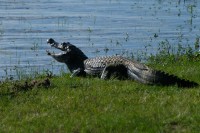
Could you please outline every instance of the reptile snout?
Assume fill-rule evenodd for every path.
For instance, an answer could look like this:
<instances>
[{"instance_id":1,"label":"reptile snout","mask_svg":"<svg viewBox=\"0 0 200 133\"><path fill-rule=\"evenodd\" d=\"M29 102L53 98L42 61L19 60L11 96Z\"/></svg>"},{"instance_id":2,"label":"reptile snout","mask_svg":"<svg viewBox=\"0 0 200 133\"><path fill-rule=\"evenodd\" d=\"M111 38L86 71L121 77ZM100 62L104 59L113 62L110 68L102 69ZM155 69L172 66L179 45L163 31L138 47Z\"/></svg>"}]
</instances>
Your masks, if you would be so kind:
<instances>
[{"instance_id":1,"label":"reptile snout","mask_svg":"<svg viewBox=\"0 0 200 133\"><path fill-rule=\"evenodd\" d=\"M54 39L51 38L47 40L47 43L51 44L55 43Z\"/></svg>"}]
</instances>

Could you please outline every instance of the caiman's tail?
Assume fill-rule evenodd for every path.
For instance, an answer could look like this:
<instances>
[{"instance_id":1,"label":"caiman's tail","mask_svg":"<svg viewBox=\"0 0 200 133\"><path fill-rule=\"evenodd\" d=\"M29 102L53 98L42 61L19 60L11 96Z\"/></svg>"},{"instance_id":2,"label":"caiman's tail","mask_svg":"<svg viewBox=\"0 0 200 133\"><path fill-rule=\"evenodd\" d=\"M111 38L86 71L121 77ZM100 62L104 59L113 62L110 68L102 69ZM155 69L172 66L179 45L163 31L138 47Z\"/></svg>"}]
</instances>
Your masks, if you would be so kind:
<instances>
[{"instance_id":1,"label":"caiman's tail","mask_svg":"<svg viewBox=\"0 0 200 133\"><path fill-rule=\"evenodd\" d=\"M163 71L153 70L147 67L149 69L142 70L140 69L128 70L128 75L135 80L136 80L143 83L148 84L152 84L153 86L153 84L169 86L170 85L176 85L177 83L178 87L187 87L189 87L187 88L198 86L198 83L191 81L183 79L180 78L174 75L171 75L164 72Z\"/></svg>"}]
</instances>

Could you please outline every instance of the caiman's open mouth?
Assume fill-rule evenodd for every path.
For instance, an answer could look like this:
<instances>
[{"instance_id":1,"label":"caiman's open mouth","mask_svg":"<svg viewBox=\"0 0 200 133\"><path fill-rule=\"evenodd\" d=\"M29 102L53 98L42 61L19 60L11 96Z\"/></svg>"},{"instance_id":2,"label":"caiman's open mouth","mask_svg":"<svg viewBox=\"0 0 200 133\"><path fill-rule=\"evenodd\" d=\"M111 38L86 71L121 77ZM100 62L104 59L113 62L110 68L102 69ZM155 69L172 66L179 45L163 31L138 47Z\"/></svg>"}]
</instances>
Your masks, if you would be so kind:
<instances>
[{"instance_id":1,"label":"caiman's open mouth","mask_svg":"<svg viewBox=\"0 0 200 133\"><path fill-rule=\"evenodd\" d=\"M64 45L63 44L63 43L60 44L53 39L51 38L47 40L47 44L51 45L50 46L61 50L64 51L66 50ZM51 51L47 50L46 49L47 55L59 55L67 53L66 52L62 53L55 54L54 52L49 52Z\"/></svg>"},{"instance_id":2,"label":"caiman's open mouth","mask_svg":"<svg viewBox=\"0 0 200 133\"><path fill-rule=\"evenodd\" d=\"M63 46L64 45L60 44L53 39L51 38L47 40L47 44L51 45L51 46L61 50L65 50L63 48Z\"/></svg>"}]
</instances>

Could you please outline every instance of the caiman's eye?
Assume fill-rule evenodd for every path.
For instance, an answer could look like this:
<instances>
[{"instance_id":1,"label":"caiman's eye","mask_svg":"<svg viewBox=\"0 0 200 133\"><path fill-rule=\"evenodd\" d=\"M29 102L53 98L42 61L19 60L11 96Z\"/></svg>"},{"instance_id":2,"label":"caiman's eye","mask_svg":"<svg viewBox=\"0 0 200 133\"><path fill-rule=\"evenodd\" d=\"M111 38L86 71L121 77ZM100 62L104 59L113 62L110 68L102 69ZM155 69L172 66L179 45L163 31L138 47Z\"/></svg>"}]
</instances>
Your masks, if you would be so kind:
<instances>
[{"instance_id":1,"label":"caiman's eye","mask_svg":"<svg viewBox=\"0 0 200 133\"><path fill-rule=\"evenodd\" d=\"M71 50L70 46L66 45L62 45L63 50L67 52L70 52Z\"/></svg>"},{"instance_id":2,"label":"caiman's eye","mask_svg":"<svg viewBox=\"0 0 200 133\"><path fill-rule=\"evenodd\" d=\"M65 49L68 50L69 50L69 46L65 46Z\"/></svg>"},{"instance_id":3,"label":"caiman's eye","mask_svg":"<svg viewBox=\"0 0 200 133\"><path fill-rule=\"evenodd\" d=\"M66 47L65 43L61 43L60 46L61 44L62 49L66 49L67 45Z\"/></svg>"},{"instance_id":4,"label":"caiman's eye","mask_svg":"<svg viewBox=\"0 0 200 133\"><path fill-rule=\"evenodd\" d=\"M61 43L63 49L67 50L68 48L69 50L69 45L68 44L70 43L66 42L68 43L65 42L63 43Z\"/></svg>"}]
</instances>

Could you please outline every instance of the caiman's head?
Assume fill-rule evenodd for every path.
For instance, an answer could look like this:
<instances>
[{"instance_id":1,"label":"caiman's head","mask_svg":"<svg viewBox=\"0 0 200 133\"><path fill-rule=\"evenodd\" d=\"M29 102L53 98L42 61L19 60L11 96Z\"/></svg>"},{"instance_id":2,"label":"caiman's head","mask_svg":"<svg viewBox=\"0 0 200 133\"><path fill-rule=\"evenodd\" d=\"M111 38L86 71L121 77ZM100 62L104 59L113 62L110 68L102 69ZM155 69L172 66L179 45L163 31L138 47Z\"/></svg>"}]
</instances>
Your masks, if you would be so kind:
<instances>
[{"instance_id":1,"label":"caiman's head","mask_svg":"<svg viewBox=\"0 0 200 133\"><path fill-rule=\"evenodd\" d=\"M56 54L53 52L51 52L47 50L47 55L51 56L59 62L61 62L67 64L68 67L71 72L74 70L75 70L79 68L83 68L84 66L83 61L87 59L88 58L80 49L68 42L64 42L59 44L59 43L54 40L54 39L51 38L47 40L47 43L53 47L63 51L63 52Z\"/></svg>"}]
</instances>

